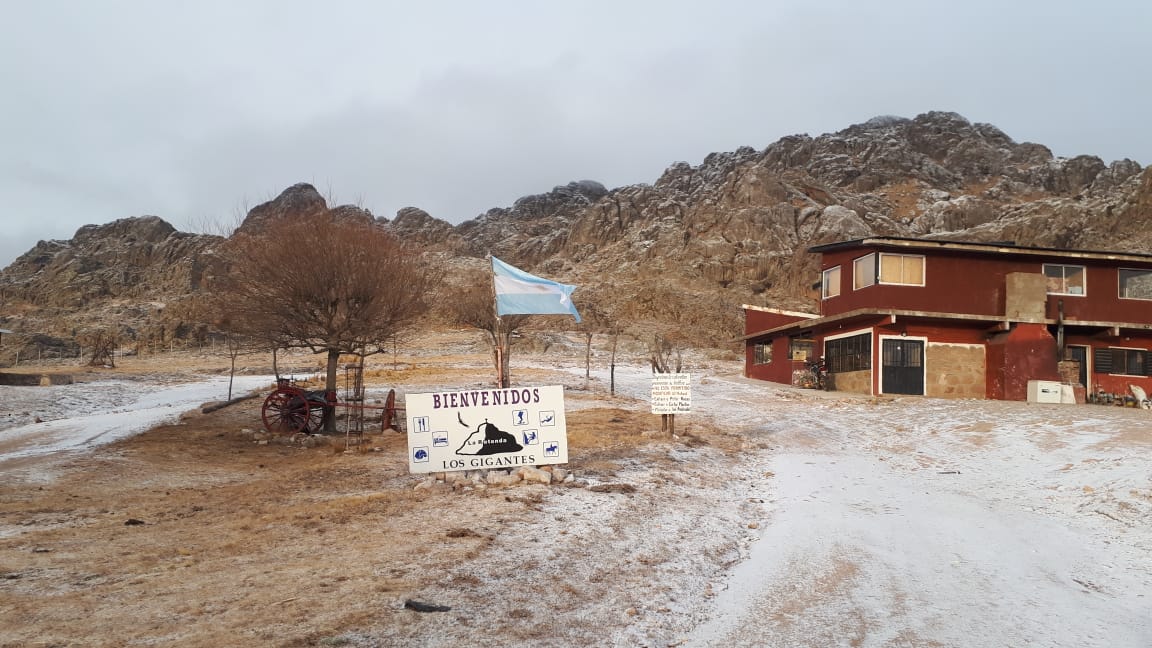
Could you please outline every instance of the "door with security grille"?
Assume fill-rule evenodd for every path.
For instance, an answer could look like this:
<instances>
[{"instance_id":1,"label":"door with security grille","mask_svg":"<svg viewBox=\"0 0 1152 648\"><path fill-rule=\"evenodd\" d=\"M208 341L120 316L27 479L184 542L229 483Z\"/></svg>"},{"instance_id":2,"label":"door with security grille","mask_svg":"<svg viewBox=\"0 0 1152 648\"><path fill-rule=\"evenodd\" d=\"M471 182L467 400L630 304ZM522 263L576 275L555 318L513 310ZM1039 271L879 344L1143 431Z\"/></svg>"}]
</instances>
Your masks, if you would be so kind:
<instances>
[{"instance_id":1,"label":"door with security grille","mask_svg":"<svg viewBox=\"0 0 1152 648\"><path fill-rule=\"evenodd\" d=\"M924 341L901 339L884 339L882 345L881 392L886 394L924 395Z\"/></svg>"}]
</instances>

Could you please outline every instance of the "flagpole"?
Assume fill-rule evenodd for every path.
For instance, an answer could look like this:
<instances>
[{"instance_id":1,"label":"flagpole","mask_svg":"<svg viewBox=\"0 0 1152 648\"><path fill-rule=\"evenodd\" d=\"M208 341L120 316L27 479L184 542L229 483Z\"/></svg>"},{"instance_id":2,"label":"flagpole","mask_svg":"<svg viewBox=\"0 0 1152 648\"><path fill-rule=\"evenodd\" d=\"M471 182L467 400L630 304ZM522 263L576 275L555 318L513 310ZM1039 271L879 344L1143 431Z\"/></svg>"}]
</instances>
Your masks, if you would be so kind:
<instances>
[{"instance_id":1,"label":"flagpole","mask_svg":"<svg viewBox=\"0 0 1152 648\"><path fill-rule=\"evenodd\" d=\"M503 365L502 342L501 338L502 334L503 322L500 315L497 302L496 281L495 273L493 270L492 257L490 253L487 256L489 263L492 280L491 282L493 310L495 318L495 323L493 334L496 363L496 369L498 385L499 388L504 388Z\"/></svg>"}]
</instances>

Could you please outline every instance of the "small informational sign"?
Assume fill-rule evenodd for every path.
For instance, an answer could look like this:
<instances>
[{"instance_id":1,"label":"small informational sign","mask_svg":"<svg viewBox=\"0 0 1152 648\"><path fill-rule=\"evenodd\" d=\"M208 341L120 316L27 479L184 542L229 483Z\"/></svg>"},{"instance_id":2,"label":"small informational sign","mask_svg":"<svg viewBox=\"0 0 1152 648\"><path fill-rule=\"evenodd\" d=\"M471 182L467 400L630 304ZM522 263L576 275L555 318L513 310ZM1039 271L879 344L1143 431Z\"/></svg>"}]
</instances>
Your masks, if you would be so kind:
<instances>
[{"instance_id":1,"label":"small informational sign","mask_svg":"<svg viewBox=\"0 0 1152 648\"><path fill-rule=\"evenodd\" d=\"M681 373L653 374L651 392L651 414L686 414L691 412L691 374Z\"/></svg>"},{"instance_id":2,"label":"small informational sign","mask_svg":"<svg viewBox=\"0 0 1152 648\"><path fill-rule=\"evenodd\" d=\"M490 469L568 463L565 410L562 385L500 389L486 389L406 395L405 403L408 425L409 469L413 473Z\"/></svg>"}]
</instances>

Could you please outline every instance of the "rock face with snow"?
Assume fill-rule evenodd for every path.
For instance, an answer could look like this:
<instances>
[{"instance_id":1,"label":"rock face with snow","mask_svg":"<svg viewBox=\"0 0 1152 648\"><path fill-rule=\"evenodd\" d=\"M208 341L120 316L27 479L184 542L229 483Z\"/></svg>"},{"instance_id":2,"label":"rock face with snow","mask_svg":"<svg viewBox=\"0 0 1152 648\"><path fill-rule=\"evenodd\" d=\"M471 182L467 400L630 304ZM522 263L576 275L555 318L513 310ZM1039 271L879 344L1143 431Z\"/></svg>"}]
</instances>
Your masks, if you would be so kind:
<instances>
[{"instance_id":1,"label":"rock face with snow","mask_svg":"<svg viewBox=\"0 0 1152 648\"><path fill-rule=\"evenodd\" d=\"M3 290L8 298L41 304L81 308L99 300L143 296L153 291L178 294L199 290L209 268L202 260L206 252L221 239L177 232L173 226L155 215L122 219L103 225L87 225L79 229L70 241L41 241L3 271Z\"/></svg>"},{"instance_id":2,"label":"rock face with snow","mask_svg":"<svg viewBox=\"0 0 1152 648\"><path fill-rule=\"evenodd\" d=\"M579 301L598 301L626 322L643 322L670 329L709 332L717 341L737 334L738 303L750 303L811 310L809 289L816 275L815 258L804 251L811 245L873 235L910 236L979 241L1010 240L1023 245L1152 252L1152 232L1145 226L1152 214L1152 174L1131 159L1106 163L1095 156L1057 157L1044 145L1015 141L994 125L973 123L953 112L930 112L911 118L882 116L821 136L789 135L760 150L748 147L708 156L698 165L674 162L652 183L610 189L590 180L570 182L453 226L414 206L401 209L391 221L354 206L329 207L312 185L298 184L250 211L238 232L252 231L293 215L347 218L376 223L435 257L438 264L478 264L489 253L530 271L580 286ZM179 233L157 217L146 217L81 228L71 241L43 241L0 273L0 294L8 304L26 303L76 311L113 300L168 300L201 290L216 269L211 251L220 238Z\"/></svg>"},{"instance_id":3,"label":"rock face with snow","mask_svg":"<svg viewBox=\"0 0 1152 648\"><path fill-rule=\"evenodd\" d=\"M237 233L251 233L267 227L279 219L290 217L308 217L325 213L328 209L325 199L311 184L299 183L286 189L276 198L257 206L249 211L244 220L237 229Z\"/></svg>"}]
</instances>

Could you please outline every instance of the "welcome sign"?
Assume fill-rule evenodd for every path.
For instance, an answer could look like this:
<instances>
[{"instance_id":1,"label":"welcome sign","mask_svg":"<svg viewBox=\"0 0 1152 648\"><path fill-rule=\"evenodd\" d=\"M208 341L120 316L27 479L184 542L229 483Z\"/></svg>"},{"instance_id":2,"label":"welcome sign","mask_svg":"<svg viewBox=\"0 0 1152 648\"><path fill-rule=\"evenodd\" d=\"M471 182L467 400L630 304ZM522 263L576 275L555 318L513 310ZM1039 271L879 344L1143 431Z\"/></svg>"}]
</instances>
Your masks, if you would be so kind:
<instances>
[{"instance_id":1,"label":"welcome sign","mask_svg":"<svg viewBox=\"0 0 1152 648\"><path fill-rule=\"evenodd\" d=\"M409 468L412 473L470 470L567 463L568 458L564 404L562 385L500 389L486 389L406 395L405 403L408 427Z\"/></svg>"}]
</instances>

